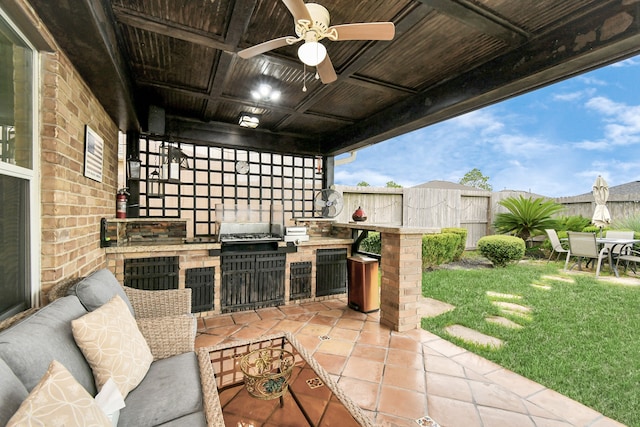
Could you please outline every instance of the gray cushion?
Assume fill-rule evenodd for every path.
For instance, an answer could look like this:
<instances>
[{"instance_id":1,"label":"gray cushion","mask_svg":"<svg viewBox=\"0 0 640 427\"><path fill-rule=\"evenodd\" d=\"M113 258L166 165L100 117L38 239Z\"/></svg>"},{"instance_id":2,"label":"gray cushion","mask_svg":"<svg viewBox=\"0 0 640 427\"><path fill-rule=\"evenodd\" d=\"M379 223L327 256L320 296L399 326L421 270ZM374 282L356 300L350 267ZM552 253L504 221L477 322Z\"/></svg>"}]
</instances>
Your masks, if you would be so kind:
<instances>
[{"instance_id":1,"label":"gray cushion","mask_svg":"<svg viewBox=\"0 0 640 427\"><path fill-rule=\"evenodd\" d=\"M110 270L106 269L101 269L91 274L68 289L68 295L74 295L78 297L80 301L87 311L93 311L111 300L116 294L120 296L127 305L132 314L135 318L134 310L122 287Z\"/></svg>"},{"instance_id":2,"label":"gray cushion","mask_svg":"<svg viewBox=\"0 0 640 427\"><path fill-rule=\"evenodd\" d=\"M153 426L160 425L203 410L201 385L197 357L193 351L153 362L147 374L138 387L131 391L125 400L126 406L121 409L118 427L124 427L131 426L136 427Z\"/></svg>"},{"instance_id":3,"label":"gray cushion","mask_svg":"<svg viewBox=\"0 0 640 427\"><path fill-rule=\"evenodd\" d=\"M8 421L15 413L21 404L28 395L28 391L7 365L4 360L0 359L0 425L2 426L6 425Z\"/></svg>"},{"instance_id":4,"label":"gray cushion","mask_svg":"<svg viewBox=\"0 0 640 427\"><path fill-rule=\"evenodd\" d=\"M175 420L170 421L161 425L161 427L207 427L206 417L204 411L199 411L199 412L188 415Z\"/></svg>"},{"instance_id":5,"label":"gray cushion","mask_svg":"<svg viewBox=\"0 0 640 427\"><path fill-rule=\"evenodd\" d=\"M95 395L96 390L92 371L74 340L71 329L71 321L88 313L75 296L67 296L54 301L12 327L0 332L0 356L30 392L37 385L47 370L51 361L55 359L66 367L74 377L90 394Z\"/></svg>"}]
</instances>

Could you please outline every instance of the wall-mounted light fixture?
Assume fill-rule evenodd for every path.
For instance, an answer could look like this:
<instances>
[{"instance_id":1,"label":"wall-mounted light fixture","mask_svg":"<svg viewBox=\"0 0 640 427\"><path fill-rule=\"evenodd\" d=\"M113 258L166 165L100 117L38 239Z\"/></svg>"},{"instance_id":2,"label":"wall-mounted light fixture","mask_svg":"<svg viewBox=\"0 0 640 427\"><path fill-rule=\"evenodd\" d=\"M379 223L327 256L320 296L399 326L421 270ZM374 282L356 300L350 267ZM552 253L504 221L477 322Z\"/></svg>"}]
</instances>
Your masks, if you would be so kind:
<instances>
[{"instance_id":1,"label":"wall-mounted light fixture","mask_svg":"<svg viewBox=\"0 0 640 427\"><path fill-rule=\"evenodd\" d=\"M183 167L188 168L187 157L180 149L171 145L163 143L160 147L160 154L159 177L160 180L172 183L180 183L180 168Z\"/></svg>"},{"instance_id":2,"label":"wall-mounted light fixture","mask_svg":"<svg viewBox=\"0 0 640 427\"><path fill-rule=\"evenodd\" d=\"M242 113L239 118L239 124L241 127L245 127L253 129L257 127L259 127L258 126L260 122L260 116L256 114L248 113Z\"/></svg>"},{"instance_id":3,"label":"wall-mounted light fixture","mask_svg":"<svg viewBox=\"0 0 640 427\"><path fill-rule=\"evenodd\" d=\"M138 159L129 158L127 161L127 175L130 181L131 180L139 180L141 175L140 176L141 166L141 161Z\"/></svg>"}]
</instances>

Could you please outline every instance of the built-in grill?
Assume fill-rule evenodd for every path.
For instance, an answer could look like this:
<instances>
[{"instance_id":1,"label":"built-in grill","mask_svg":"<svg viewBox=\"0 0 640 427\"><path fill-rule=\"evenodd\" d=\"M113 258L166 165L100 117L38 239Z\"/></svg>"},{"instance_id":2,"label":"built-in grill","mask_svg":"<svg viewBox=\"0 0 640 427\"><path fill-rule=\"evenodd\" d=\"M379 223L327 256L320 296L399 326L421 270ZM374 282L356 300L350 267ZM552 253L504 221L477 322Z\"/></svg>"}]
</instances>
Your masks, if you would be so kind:
<instances>
[{"instance_id":1,"label":"built-in grill","mask_svg":"<svg viewBox=\"0 0 640 427\"><path fill-rule=\"evenodd\" d=\"M218 240L221 244L221 252L278 250L278 242L283 241L283 220L282 211L271 207L267 208L232 205L216 205Z\"/></svg>"}]
</instances>

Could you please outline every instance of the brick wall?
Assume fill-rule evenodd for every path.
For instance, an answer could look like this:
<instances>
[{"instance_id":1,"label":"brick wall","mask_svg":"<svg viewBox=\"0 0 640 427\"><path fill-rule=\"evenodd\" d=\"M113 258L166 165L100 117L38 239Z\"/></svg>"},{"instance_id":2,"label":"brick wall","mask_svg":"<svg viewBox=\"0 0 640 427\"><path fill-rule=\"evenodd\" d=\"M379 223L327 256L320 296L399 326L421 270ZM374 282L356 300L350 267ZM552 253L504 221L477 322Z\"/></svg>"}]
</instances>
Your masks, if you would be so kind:
<instances>
[{"instance_id":1,"label":"brick wall","mask_svg":"<svg viewBox=\"0 0 640 427\"><path fill-rule=\"evenodd\" d=\"M24 1L19 1L34 25L54 48L54 52L41 52L39 131L41 180L41 290L44 295L53 285L80 277L106 265L104 250L100 248L100 218L115 216L115 196L117 184L117 164L118 130L78 73L30 8ZM89 126L104 139L103 175L102 182L96 182L84 176L84 142L85 124Z\"/></svg>"}]
</instances>

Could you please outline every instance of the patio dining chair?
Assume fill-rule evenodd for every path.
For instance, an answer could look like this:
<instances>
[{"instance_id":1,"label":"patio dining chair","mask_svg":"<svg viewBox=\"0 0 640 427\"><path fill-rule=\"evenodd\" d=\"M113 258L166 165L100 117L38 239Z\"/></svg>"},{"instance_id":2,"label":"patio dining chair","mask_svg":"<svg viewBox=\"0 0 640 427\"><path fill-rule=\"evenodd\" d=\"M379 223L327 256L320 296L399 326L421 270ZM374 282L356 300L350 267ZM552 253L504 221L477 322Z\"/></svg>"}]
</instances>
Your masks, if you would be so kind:
<instances>
[{"instance_id":1,"label":"patio dining chair","mask_svg":"<svg viewBox=\"0 0 640 427\"><path fill-rule=\"evenodd\" d=\"M563 247L561 242L555 229L546 229L545 231L548 237L551 244L552 248L550 255L547 262L549 262L553 255L555 251L556 255L556 260L558 260L561 253L566 253L565 269L570 256L570 250Z\"/></svg>"},{"instance_id":2,"label":"patio dining chair","mask_svg":"<svg viewBox=\"0 0 640 427\"><path fill-rule=\"evenodd\" d=\"M596 236L594 233L580 232L568 232L569 248L571 257L572 256L578 257L577 262L573 264L569 270L573 269L574 265L578 265L578 269L581 270L581 262L583 258L597 262L596 269L596 277L598 277L600 272L602 260L607 254L604 248L599 251L596 241ZM565 270L567 270L568 258L565 264Z\"/></svg>"}]
</instances>

